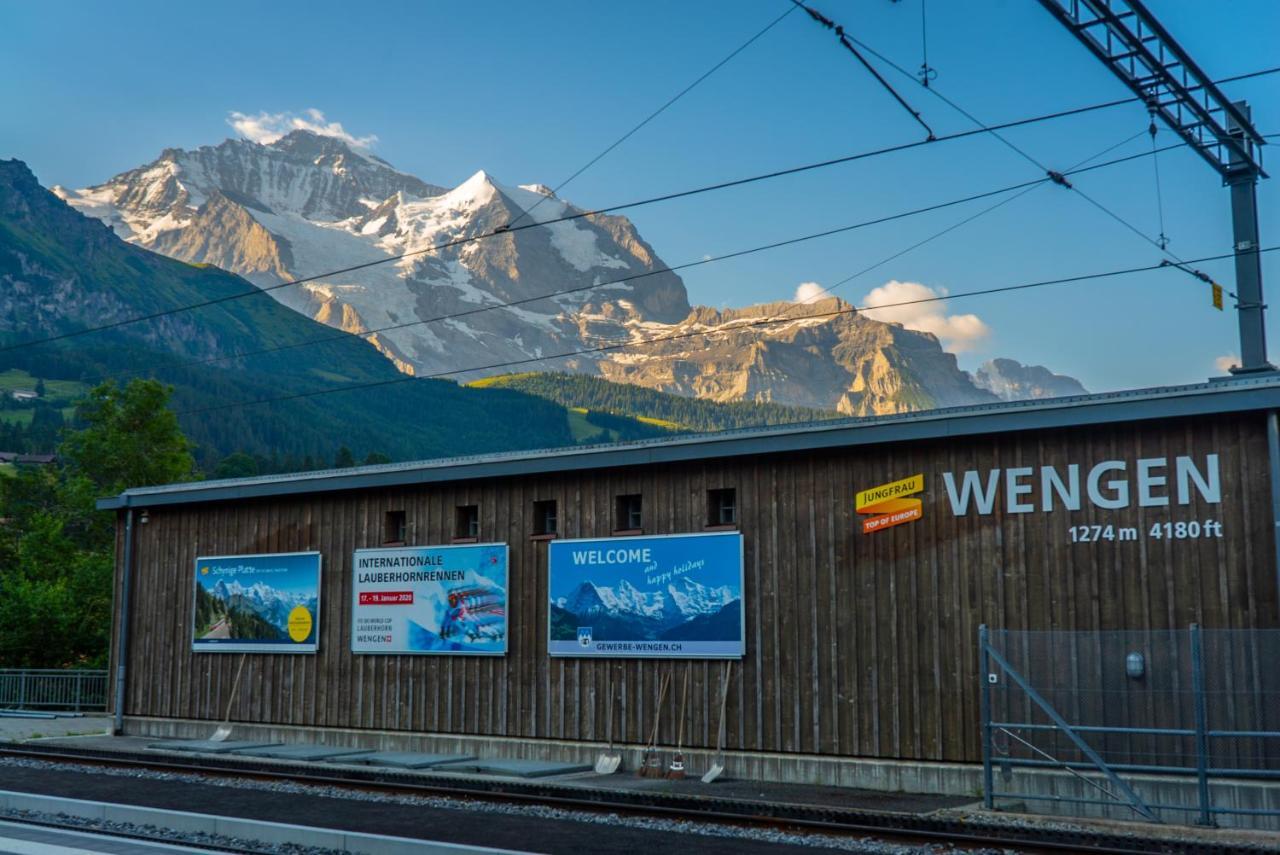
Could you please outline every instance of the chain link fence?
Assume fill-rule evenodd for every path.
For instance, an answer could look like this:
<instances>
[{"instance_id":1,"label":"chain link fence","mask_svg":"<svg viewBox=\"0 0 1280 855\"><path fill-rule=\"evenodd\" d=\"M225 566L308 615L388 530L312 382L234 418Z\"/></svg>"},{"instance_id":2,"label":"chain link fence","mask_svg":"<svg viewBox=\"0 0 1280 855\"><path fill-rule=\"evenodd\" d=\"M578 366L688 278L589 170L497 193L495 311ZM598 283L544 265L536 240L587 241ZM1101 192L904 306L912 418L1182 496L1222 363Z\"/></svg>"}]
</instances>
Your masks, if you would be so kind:
<instances>
[{"instance_id":1,"label":"chain link fence","mask_svg":"<svg viewBox=\"0 0 1280 855\"><path fill-rule=\"evenodd\" d=\"M1229 823L1280 828L1280 809L1280 630L1203 630L1193 625L1190 629L1104 632L980 630L985 798L989 809L1016 803L1053 812L1216 825L1226 816L1262 819Z\"/></svg>"}]
</instances>

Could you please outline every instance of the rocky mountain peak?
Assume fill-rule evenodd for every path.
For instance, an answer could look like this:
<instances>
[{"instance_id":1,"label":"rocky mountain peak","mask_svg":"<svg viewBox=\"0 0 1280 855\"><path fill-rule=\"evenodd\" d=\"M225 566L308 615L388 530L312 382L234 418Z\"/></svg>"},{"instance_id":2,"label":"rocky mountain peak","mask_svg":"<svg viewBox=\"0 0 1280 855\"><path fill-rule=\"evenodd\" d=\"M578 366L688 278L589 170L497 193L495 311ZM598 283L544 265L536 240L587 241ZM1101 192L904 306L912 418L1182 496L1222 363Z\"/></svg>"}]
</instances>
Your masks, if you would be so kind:
<instances>
[{"instance_id":1,"label":"rocky mountain peak","mask_svg":"<svg viewBox=\"0 0 1280 855\"><path fill-rule=\"evenodd\" d=\"M989 391L1004 400L1024 400L1082 395L1087 394L1085 387L1075 378L1054 373L1043 366L1024 365L1016 360L1005 358L996 358L983 364L974 375L974 382L978 387Z\"/></svg>"},{"instance_id":2,"label":"rocky mountain peak","mask_svg":"<svg viewBox=\"0 0 1280 855\"><path fill-rule=\"evenodd\" d=\"M337 138L297 129L267 145L236 139L192 150L167 149L158 160L93 187L62 193L71 206L106 223L132 243L178 258L221 266L264 286L305 277L307 283L270 292L279 301L324 323L364 334L403 372L448 373L465 381L479 375L455 374L461 367L521 362L536 370L570 370L716 401L747 400L795 405L859 415L988 402L1000 394L976 384L932 335L868 319L834 295L809 303L780 301L739 308L691 307L685 285L625 216L586 213L541 184L507 185L481 168L451 190L427 183ZM594 350L601 343L631 342L635 347L611 351ZM587 350L567 362L548 358Z\"/></svg>"}]
</instances>

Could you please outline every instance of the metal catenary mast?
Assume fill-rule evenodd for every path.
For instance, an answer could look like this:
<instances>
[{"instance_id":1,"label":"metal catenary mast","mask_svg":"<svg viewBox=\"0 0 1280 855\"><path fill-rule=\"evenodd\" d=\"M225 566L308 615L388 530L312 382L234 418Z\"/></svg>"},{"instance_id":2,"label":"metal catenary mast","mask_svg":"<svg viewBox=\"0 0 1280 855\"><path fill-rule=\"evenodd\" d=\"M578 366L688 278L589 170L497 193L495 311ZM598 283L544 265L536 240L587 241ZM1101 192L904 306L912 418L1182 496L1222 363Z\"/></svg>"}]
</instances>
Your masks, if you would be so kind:
<instances>
[{"instance_id":1,"label":"metal catenary mast","mask_svg":"<svg viewBox=\"0 0 1280 855\"><path fill-rule=\"evenodd\" d=\"M1236 292L1242 365L1231 372L1243 374L1277 370L1267 360L1256 194L1257 179L1268 177L1262 166L1260 148L1266 141L1252 125L1248 104L1229 101L1140 0L1039 0L1042 5L1130 89L1147 103L1148 108L1222 176L1224 184L1230 188L1236 275Z\"/></svg>"}]
</instances>

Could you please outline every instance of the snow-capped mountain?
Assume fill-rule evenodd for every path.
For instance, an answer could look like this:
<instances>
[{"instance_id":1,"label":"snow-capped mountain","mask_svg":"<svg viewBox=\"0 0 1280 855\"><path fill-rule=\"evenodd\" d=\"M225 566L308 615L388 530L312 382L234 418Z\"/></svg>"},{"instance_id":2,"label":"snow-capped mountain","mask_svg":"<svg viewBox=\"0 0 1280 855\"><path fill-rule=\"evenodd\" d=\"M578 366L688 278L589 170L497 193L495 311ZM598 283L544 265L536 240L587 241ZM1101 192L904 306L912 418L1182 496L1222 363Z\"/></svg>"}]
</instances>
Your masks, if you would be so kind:
<instances>
[{"instance_id":1,"label":"snow-capped mountain","mask_svg":"<svg viewBox=\"0 0 1280 855\"><path fill-rule=\"evenodd\" d=\"M659 591L647 593L639 591L628 580L622 580L616 588L597 585L589 581L583 581L573 593L559 604L567 610L581 616L607 615L614 616L624 615L659 620L666 615L666 602L663 592Z\"/></svg>"},{"instance_id":2,"label":"snow-capped mountain","mask_svg":"<svg viewBox=\"0 0 1280 855\"><path fill-rule=\"evenodd\" d=\"M399 256L399 260L274 291L273 296L316 319L351 332L383 331L370 339L406 373L422 374L570 351L583 346L577 313L660 322L677 322L690 311L683 284L673 273L659 273L629 282L436 322L429 319L650 273L665 267L625 218L597 215L508 233L482 240L467 240L509 224L543 222L580 212L537 184L527 188L500 184L482 170L451 191L428 184L332 138L297 130L267 146L236 139L190 151L168 149L155 162L84 190L54 189L73 206L110 224L124 239L188 262L212 263L238 273L263 286Z\"/></svg>"},{"instance_id":3,"label":"snow-capped mountain","mask_svg":"<svg viewBox=\"0 0 1280 855\"><path fill-rule=\"evenodd\" d=\"M708 587L700 584L686 576L678 587L674 582L668 584L667 592L682 615L689 618L699 615L714 614L728 604L736 599L738 595L728 586Z\"/></svg>"},{"instance_id":4,"label":"snow-capped mountain","mask_svg":"<svg viewBox=\"0 0 1280 855\"><path fill-rule=\"evenodd\" d=\"M231 604L237 599L252 608L255 613L275 626L286 626L290 611L298 605L308 606L314 610L316 600L308 596L280 591L260 581L246 587L237 581L221 579L214 586L212 590L214 596L226 603Z\"/></svg>"},{"instance_id":5,"label":"snow-capped mountain","mask_svg":"<svg viewBox=\"0 0 1280 855\"><path fill-rule=\"evenodd\" d=\"M641 591L624 578L616 587L601 586L585 580L568 596L558 599L557 606L581 617L609 616L614 617L629 617L656 621L666 624L678 623L702 615L715 614L739 596L728 586L708 587L686 577L679 583L671 582L665 589L648 592Z\"/></svg>"},{"instance_id":6,"label":"snow-capped mountain","mask_svg":"<svg viewBox=\"0 0 1280 855\"><path fill-rule=\"evenodd\" d=\"M585 213L540 184L509 185L480 170L452 190L429 184L337 139L299 129L267 145L237 139L193 150L167 149L152 163L83 190L54 189L68 204L107 223L125 240L184 261L214 264L266 286L384 260L388 262L271 291L279 301L321 322L365 336L404 372L467 379L511 371L571 371L717 401L770 401L863 415L997 400L993 393L976 385L932 335L850 314L821 314L834 300L811 305L784 303L733 310L691 309L685 287L625 217ZM549 357L608 344L644 341L674 335L677 340L561 359ZM793 320L761 326L759 321L778 317ZM509 225L512 229L475 241Z\"/></svg>"}]
</instances>

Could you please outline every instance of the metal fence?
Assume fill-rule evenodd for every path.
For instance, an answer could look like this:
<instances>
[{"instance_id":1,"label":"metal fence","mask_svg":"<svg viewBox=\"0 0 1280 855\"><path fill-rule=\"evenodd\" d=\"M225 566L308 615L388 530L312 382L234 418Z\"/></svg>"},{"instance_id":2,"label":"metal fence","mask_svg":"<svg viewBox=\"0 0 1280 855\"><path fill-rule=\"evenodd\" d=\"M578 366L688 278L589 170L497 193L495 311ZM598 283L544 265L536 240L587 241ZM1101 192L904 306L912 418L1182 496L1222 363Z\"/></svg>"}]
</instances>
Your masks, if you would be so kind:
<instances>
[{"instance_id":1,"label":"metal fence","mask_svg":"<svg viewBox=\"0 0 1280 855\"><path fill-rule=\"evenodd\" d=\"M1205 630L1193 625L1188 630L1095 632L979 630L985 806L993 809L1002 801L1053 803L1053 810L1213 824L1225 816L1280 819L1280 630Z\"/></svg>"},{"instance_id":2,"label":"metal fence","mask_svg":"<svg viewBox=\"0 0 1280 855\"><path fill-rule=\"evenodd\" d=\"M0 710L58 710L84 712L105 711L107 706L107 670L15 669L0 669Z\"/></svg>"}]
</instances>

